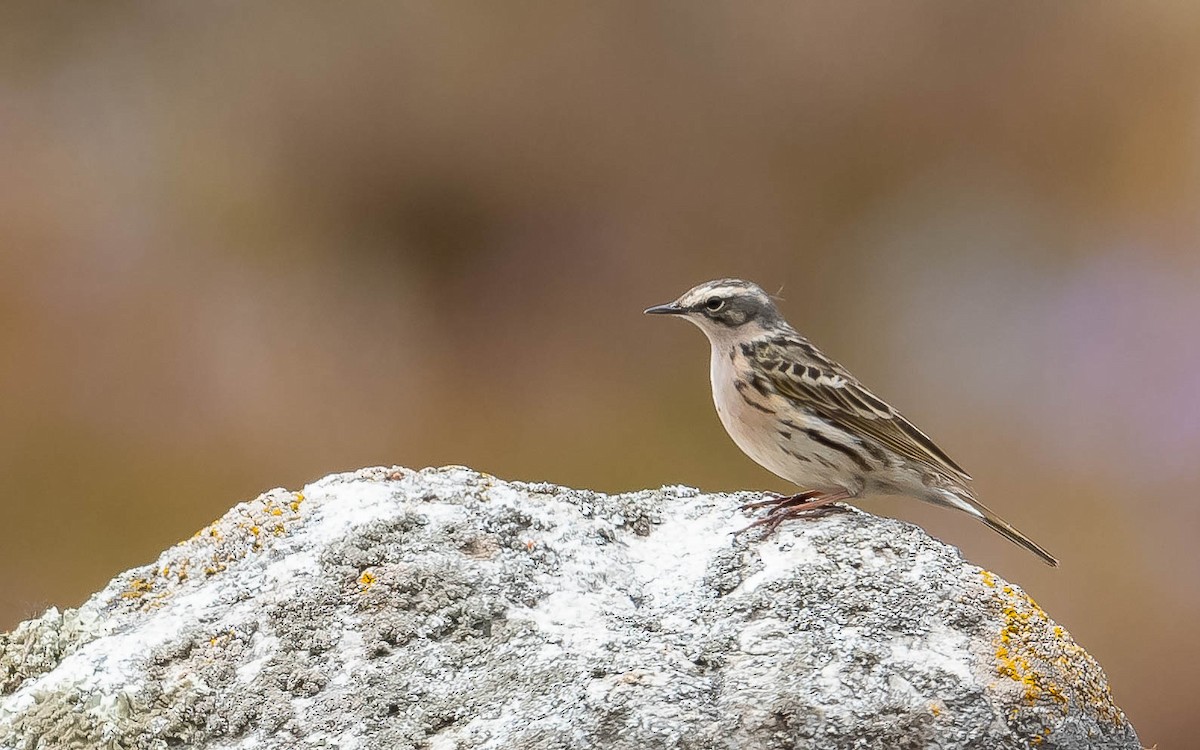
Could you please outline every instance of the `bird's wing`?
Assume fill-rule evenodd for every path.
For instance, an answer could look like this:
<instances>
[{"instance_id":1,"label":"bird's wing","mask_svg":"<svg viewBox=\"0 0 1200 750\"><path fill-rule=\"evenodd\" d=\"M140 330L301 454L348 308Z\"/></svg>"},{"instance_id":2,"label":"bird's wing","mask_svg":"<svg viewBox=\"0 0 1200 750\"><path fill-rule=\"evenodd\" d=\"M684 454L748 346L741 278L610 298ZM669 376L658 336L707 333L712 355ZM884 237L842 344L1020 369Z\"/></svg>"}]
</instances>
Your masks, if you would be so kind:
<instances>
[{"instance_id":1,"label":"bird's wing","mask_svg":"<svg viewBox=\"0 0 1200 750\"><path fill-rule=\"evenodd\" d=\"M845 428L848 432L872 439L903 457L951 479L967 482L972 478L926 435L888 404L874 395L845 369L831 360L803 338L786 337L757 343L746 352L777 392L809 408L819 416Z\"/></svg>"}]
</instances>

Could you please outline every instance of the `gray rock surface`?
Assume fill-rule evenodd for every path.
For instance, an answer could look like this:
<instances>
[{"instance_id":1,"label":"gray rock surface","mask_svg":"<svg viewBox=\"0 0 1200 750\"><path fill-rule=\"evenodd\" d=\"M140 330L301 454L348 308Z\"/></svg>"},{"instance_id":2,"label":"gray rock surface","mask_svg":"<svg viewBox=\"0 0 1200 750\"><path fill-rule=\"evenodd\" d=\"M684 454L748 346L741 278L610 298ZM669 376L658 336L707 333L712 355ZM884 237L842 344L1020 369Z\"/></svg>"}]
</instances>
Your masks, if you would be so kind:
<instances>
[{"instance_id":1,"label":"gray rock surface","mask_svg":"<svg viewBox=\"0 0 1200 750\"><path fill-rule=\"evenodd\" d=\"M123 573L77 610L51 611L0 637L0 748L509 748L513 749L632 748L1140 748L1135 732L1112 700L1098 665L1026 595L910 525L845 508L786 525L770 540L730 533L748 522L735 508L751 495L704 495L682 486L613 496L543 484L509 483L460 467L416 471L382 468L331 476L296 492L274 490L243 504L147 566Z\"/></svg>"}]
</instances>

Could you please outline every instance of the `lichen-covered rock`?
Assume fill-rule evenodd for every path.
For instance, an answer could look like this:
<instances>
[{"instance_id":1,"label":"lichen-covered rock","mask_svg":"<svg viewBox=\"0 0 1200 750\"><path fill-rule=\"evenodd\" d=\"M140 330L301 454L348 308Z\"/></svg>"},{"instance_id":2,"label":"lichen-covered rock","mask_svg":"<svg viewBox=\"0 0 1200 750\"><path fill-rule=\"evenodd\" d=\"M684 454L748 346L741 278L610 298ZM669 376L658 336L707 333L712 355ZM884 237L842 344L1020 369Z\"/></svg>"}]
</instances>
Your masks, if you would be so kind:
<instances>
[{"instance_id":1,"label":"lichen-covered rock","mask_svg":"<svg viewBox=\"0 0 1200 750\"><path fill-rule=\"evenodd\" d=\"M298 492L275 490L240 506L147 566L121 574L77 611L51 611L0 637L0 748L461 748L550 749L737 748L1140 748L1095 662L1028 597L910 525L845 508L785 525L773 539L730 534L748 522L735 508L750 496L708 495L678 487L613 496L543 484L509 483L455 467L428 470L374 469L326 478Z\"/></svg>"}]
</instances>

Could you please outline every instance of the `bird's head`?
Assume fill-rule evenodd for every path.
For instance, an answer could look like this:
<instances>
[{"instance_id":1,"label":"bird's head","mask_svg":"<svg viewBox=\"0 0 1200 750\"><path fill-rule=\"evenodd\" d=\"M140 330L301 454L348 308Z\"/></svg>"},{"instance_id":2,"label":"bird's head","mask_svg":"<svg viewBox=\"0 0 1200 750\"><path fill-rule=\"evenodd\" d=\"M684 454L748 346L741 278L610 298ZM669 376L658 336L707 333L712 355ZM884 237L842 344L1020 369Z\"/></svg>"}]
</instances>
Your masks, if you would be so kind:
<instances>
[{"instance_id":1,"label":"bird's head","mask_svg":"<svg viewBox=\"0 0 1200 750\"><path fill-rule=\"evenodd\" d=\"M783 321L771 298L758 286L750 282L734 279L720 279L699 284L686 292L673 302L648 308L644 313L678 315L697 325L712 341L724 340L739 337L758 329L764 330L781 325Z\"/></svg>"}]
</instances>

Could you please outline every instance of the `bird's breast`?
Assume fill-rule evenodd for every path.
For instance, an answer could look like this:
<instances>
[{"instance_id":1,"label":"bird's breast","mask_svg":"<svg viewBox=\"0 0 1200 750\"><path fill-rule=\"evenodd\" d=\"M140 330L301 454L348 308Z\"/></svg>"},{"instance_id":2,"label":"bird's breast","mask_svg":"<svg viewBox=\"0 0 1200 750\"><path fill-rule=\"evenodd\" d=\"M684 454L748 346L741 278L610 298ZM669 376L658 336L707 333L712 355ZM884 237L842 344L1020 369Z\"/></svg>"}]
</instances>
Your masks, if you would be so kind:
<instances>
[{"instance_id":1,"label":"bird's breast","mask_svg":"<svg viewBox=\"0 0 1200 750\"><path fill-rule=\"evenodd\" d=\"M849 435L827 435L829 427L806 409L775 392L764 377L757 377L753 366L738 351L714 351L711 369L713 399L721 422L737 446L753 460L776 475L807 488L842 487L853 490L862 484L857 477L863 469L843 445L850 445Z\"/></svg>"},{"instance_id":2,"label":"bird's breast","mask_svg":"<svg viewBox=\"0 0 1200 750\"><path fill-rule=\"evenodd\" d=\"M711 373L713 399L719 417L727 432L740 449L762 466L781 475L778 423L779 417L777 405L770 389L762 383L755 384L752 372L739 352L714 352Z\"/></svg>"}]
</instances>

